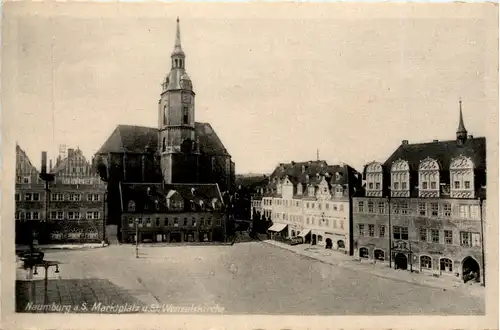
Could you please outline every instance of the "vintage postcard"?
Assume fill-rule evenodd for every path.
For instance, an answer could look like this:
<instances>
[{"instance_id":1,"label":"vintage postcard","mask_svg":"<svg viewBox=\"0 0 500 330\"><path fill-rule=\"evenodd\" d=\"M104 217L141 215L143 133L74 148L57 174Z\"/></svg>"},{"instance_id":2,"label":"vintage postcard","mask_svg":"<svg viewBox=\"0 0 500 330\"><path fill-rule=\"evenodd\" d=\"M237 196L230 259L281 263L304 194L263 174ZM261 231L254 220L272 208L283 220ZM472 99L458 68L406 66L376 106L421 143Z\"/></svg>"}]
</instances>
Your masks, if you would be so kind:
<instances>
[{"instance_id":1,"label":"vintage postcard","mask_svg":"<svg viewBox=\"0 0 500 330\"><path fill-rule=\"evenodd\" d=\"M40 328L319 329L498 329L498 8L497 4L323 3L124 3L19 1L4 3L2 21L2 329Z\"/></svg>"}]
</instances>

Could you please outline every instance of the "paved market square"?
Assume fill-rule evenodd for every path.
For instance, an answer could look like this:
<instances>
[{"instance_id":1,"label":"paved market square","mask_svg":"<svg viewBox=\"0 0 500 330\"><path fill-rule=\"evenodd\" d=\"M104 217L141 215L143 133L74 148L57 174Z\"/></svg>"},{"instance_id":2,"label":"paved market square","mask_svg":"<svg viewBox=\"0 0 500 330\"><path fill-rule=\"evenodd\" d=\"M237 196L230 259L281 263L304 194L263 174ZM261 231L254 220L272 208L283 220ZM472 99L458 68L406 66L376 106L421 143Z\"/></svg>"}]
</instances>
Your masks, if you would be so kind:
<instances>
[{"instance_id":1,"label":"paved market square","mask_svg":"<svg viewBox=\"0 0 500 330\"><path fill-rule=\"evenodd\" d=\"M40 304L46 302L55 306L87 306L87 310L80 310L76 312L95 312L88 307L97 306L147 306L152 313L151 306L167 306L168 311L187 312L193 308L198 308L197 312L206 313L215 312L219 313L240 314L365 315L414 315L418 314L447 315L484 315L485 306L484 297L471 294L460 288L455 290L377 276L370 272L346 267L330 264L263 242L249 242L225 246L140 246L139 259L135 258L135 247L131 245L111 246L104 248L77 250L46 250L46 259L60 262L60 274L49 273L47 301L44 300L43 271L39 271L35 281L34 298L30 298L31 290L24 271L17 269L17 311L35 312L33 303ZM142 312L130 308L120 312ZM109 309L110 314L117 311Z\"/></svg>"}]
</instances>

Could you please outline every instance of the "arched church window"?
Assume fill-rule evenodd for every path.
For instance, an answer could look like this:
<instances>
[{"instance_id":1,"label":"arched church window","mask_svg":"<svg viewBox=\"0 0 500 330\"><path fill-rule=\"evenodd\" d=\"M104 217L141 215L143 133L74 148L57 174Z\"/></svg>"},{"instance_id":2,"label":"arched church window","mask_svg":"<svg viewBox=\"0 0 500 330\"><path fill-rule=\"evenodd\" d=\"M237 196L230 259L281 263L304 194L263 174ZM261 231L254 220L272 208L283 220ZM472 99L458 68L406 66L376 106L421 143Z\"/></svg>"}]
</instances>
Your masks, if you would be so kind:
<instances>
[{"instance_id":1,"label":"arched church window","mask_svg":"<svg viewBox=\"0 0 500 330\"><path fill-rule=\"evenodd\" d=\"M179 65L181 69L183 66L183 62L181 58L179 61Z\"/></svg>"},{"instance_id":2,"label":"arched church window","mask_svg":"<svg viewBox=\"0 0 500 330\"><path fill-rule=\"evenodd\" d=\"M175 67L178 67L178 59L175 59Z\"/></svg>"}]
</instances>

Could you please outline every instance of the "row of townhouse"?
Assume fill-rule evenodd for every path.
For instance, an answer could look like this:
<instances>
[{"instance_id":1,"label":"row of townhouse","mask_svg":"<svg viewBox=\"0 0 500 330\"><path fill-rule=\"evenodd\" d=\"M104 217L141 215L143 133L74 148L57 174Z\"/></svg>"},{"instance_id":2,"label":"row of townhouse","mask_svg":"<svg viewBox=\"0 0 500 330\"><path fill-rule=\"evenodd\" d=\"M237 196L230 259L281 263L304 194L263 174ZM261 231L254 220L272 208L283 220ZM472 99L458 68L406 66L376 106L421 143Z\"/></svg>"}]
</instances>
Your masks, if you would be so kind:
<instances>
[{"instance_id":1,"label":"row of townhouse","mask_svg":"<svg viewBox=\"0 0 500 330\"><path fill-rule=\"evenodd\" d=\"M462 281L472 279L485 282L485 251L484 247L486 203L486 139L482 137L476 138L468 134L463 121L462 108L460 101L459 122L455 140L411 144L406 140L383 162L371 162L365 166L361 175L348 166L329 166L323 161L281 164L276 168L262 194L254 196L252 200L252 215L260 219L271 220L273 224L269 231L285 237L306 236L312 233L304 242L312 244L332 244L335 250L345 246L345 251L362 261L384 263L389 267Z\"/></svg>"},{"instance_id":2,"label":"row of townhouse","mask_svg":"<svg viewBox=\"0 0 500 330\"><path fill-rule=\"evenodd\" d=\"M48 187L40 177L40 172L31 162L25 151L16 145L16 173L15 204L16 242L27 244L31 241L33 232L40 243L71 241L89 241L96 242L103 239L104 227L106 212L104 205L106 187L79 149L68 149L66 157L57 159L54 167L50 164L48 171L54 175L54 181L48 183Z\"/></svg>"},{"instance_id":3,"label":"row of townhouse","mask_svg":"<svg viewBox=\"0 0 500 330\"><path fill-rule=\"evenodd\" d=\"M354 254L362 260L385 263L392 268L424 273L434 276L446 276L451 279L467 280L473 277L478 281L484 281L484 250L486 198L486 139L482 137L477 138L467 134L463 120L460 101L460 115L455 140L411 144L405 140L383 163L373 161L365 166L363 176L366 181L363 195L353 197L354 211Z\"/></svg>"},{"instance_id":4,"label":"row of townhouse","mask_svg":"<svg viewBox=\"0 0 500 330\"><path fill-rule=\"evenodd\" d=\"M324 161L293 162L286 164L279 164L270 177L270 183L265 187L262 196L253 196L252 201L252 215L271 220L273 224L268 230L273 237L279 236L285 238L302 237L305 243L330 247L348 254L353 252L351 223L352 217L351 199L355 192L361 188L361 174L346 164L334 165L330 166Z\"/></svg>"}]
</instances>

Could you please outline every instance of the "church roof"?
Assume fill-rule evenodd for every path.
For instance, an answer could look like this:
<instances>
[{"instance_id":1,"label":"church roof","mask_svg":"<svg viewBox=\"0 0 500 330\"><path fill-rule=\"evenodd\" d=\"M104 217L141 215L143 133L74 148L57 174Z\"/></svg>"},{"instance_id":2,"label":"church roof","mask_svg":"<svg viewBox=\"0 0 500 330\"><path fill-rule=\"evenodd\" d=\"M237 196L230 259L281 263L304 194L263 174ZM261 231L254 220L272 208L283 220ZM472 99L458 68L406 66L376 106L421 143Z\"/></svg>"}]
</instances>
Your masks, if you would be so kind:
<instances>
[{"instance_id":1,"label":"church roof","mask_svg":"<svg viewBox=\"0 0 500 330\"><path fill-rule=\"evenodd\" d=\"M153 150L157 150L158 130L155 128L139 126L123 125L118 125L110 136L96 153L96 154L119 153L144 153L148 144ZM199 140L201 154L218 155L229 155L223 144L209 123L195 123L195 132L196 136Z\"/></svg>"},{"instance_id":2,"label":"church roof","mask_svg":"<svg viewBox=\"0 0 500 330\"><path fill-rule=\"evenodd\" d=\"M97 152L96 154L119 153L144 153L147 144L155 150L157 149L158 133L157 129L149 127L126 125L118 125L110 136Z\"/></svg>"},{"instance_id":3,"label":"church roof","mask_svg":"<svg viewBox=\"0 0 500 330\"><path fill-rule=\"evenodd\" d=\"M385 169L389 172L393 162L399 159L406 160L408 163L411 171L418 171L420 162L428 157L436 160L442 170L448 170L452 159L462 155L471 159L476 169L483 170L486 168L486 140L483 136L476 138L468 138L463 145L459 145L456 140L423 143L411 144L403 144L399 146L384 164Z\"/></svg>"}]
</instances>

